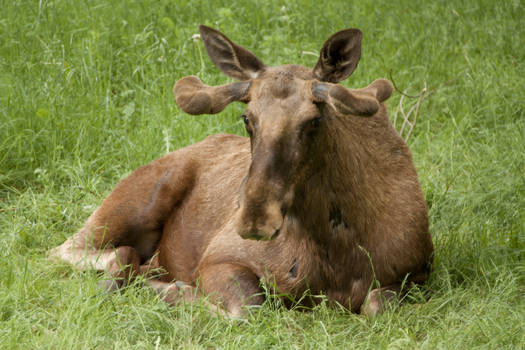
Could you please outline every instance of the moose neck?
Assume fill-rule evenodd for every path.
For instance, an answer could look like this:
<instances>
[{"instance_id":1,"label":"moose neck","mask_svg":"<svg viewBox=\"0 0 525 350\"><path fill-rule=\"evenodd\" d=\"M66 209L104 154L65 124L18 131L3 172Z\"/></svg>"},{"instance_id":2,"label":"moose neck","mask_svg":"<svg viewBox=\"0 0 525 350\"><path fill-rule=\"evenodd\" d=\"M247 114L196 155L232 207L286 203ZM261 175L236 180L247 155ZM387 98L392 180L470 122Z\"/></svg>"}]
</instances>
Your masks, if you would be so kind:
<instances>
[{"instance_id":1,"label":"moose neck","mask_svg":"<svg viewBox=\"0 0 525 350\"><path fill-rule=\"evenodd\" d=\"M382 161L389 151L385 147L385 138L397 140L389 124L383 106L377 115L369 118L337 115L332 110L325 110L326 125L316 147L319 151L312 162L302 185L298 186L294 203L297 215L306 227L306 232L316 240L324 244L329 240L335 239L340 240L337 244L353 244L364 241L364 232L370 232L382 208L381 185L389 171L387 163ZM334 232L343 233L334 236Z\"/></svg>"}]
</instances>

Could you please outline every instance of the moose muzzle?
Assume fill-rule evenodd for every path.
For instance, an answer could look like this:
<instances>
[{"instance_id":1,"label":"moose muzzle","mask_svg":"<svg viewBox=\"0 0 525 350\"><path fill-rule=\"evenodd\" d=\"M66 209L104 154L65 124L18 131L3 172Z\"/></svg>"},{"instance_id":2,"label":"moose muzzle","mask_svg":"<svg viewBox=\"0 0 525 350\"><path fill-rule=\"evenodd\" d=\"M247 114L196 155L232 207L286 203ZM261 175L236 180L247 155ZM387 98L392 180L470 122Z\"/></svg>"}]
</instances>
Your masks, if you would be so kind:
<instances>
[{"instance_id":1,"label":"moose muzzle","mask_svg":"<svg viewBox=\"0 0 525 350\"><path fill-rule=\"evenodd\" d=\"M241 237L246 239L265 240L270 240L277 237L283 225L287 209L291 202L292 186L280 176L268 176L269 173L267 164L263 165L260 161L258 164L252 164L251 170L241 188L239 200L239 208L236 221L236 230Z\"/></svg>"},{"instance_id":2,"label":"moose muzzle","mask_svg":"<svg viewBox=\"0 0 525 350\"><path fill-rule=\"evenodd\" d=\"M270 240L277 237L283 225L284 218L280 203L273 201L269 203L252 203L248 205L241 205L237 219L236 225L238 234L244 239L265 240Z\"/></svg>"}]
</instances>

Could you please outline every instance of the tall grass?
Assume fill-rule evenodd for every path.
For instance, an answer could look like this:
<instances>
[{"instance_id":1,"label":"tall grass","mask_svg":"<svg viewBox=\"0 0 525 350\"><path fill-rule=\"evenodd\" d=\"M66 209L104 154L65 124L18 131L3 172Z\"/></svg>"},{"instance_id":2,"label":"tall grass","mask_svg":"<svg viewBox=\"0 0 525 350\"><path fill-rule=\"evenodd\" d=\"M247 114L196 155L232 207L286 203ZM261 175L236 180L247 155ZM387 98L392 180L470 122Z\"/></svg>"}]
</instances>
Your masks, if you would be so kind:
<instances>
[{"instance_id":1,"label":"tall grass","mask_svg":"<svg viewBox=\"0 0 525 350\"><path fill-rule=\"evenodd\" d=\"M0 347L5 349L162 348L379 348L408 349L522 348L525 329L525 88L525 5L520 1L377 1L212 1L153 0L120 2L104 1L0 1ZM362 61L346 86L362 87L392 70L398 87L415 94L425 85L441 88L422 104L418 125L409 142L430 209L431 229L436 248L434 272L427 286L411 293L405 302L373 320L322 305L307 313L277 308L271 299L244 321L235 322L211 316L201 305L187 304L171 309L149 290L133 285L118 293L108 294L97 288L97 273L80 273L67 266L47 261L44 253L77 230L119 179L140 165L217 132L244 133L239 120L243 105L233 104L218 116L191 117L178 110L170 90L177 79L194 73L210 86L228 81L207 58L201 42L191 39L200 23L217 27L270 65L296 63L313 66L322 43L337 30L356 26L364 32ZM387 102L391 113L396 109L401 95L396 94Z\"/></svg>"}]
</instances>

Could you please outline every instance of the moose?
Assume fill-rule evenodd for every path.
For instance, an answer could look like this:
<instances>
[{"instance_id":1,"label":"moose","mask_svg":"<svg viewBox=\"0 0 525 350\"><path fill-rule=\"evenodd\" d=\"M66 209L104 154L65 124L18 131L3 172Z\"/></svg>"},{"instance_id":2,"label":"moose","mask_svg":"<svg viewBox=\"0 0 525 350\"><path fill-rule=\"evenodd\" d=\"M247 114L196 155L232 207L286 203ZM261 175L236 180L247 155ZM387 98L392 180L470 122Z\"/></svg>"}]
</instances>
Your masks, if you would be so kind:
<instances>
[{"instance_id":1,"label":"moose","mask_svg":"<svg viewBox=\"0 0 525 350\"><path fill-rule=\"evenodd\" d=\"M238 81L218 86L207 86L195 75L178 80L173 89L177 105L185 112L194 115L220 113L230 102L239 101L247 104L242 119L249 137L225 134L212 135L200 142L175 151L136 170L123 180L91 215L79 231L49 253L50 257L64 261L81 269L95 269L108 272L109 278L100 282L109 290L120 287L140 275L152 276L144 279L170 304L206 297L207 302L216 310L232 317L244 317L247 306L263 304L265 284L271 284L271 291L299 298L307 292L358 313L373 315L381 311L410 285L423 283L428 279L432 263L433 247L428 225L428 211L409 148L389 121L384 103L392 94L393 86L388 80L378 79L365 88L350 89L338 83L351 75L361 57L362 31L348 28L332 35L322 47L318 61L313 69L298 65L267 66L251 52L235 43L215 29L201 25L199 31L209 57L222 72ZM151 274L160 268L164 273Z\"/></svg>"}]
</instances>

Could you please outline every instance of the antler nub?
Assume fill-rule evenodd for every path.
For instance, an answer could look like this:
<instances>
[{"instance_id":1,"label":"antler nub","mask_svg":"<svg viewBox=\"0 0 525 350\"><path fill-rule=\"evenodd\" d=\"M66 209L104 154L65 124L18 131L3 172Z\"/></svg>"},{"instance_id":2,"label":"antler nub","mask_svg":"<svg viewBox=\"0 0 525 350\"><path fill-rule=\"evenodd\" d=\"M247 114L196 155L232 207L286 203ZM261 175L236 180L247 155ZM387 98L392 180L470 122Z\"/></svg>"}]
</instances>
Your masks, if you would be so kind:
<instances>
[{"instance_id":1,"label":"antler nub","mask_svg":"<svg viewBox=\"0 0 525 350\"><path fill-rule=\"evenodd\" d=\"M357 91L373 95L380 103L388 99L392 94L393 90L393 86L391 82L385 79L377 79L367 87L362 89L357 90Z\"/></svg>"},{"instance_id":2,"label":"antler nub","mask_svg":"<svg viewBox=\"0 0 525 350\"><path fill-rule=\"evenodd\" d=\"M173 91L177 105L185 112L192 115L205 114L215 114L220 112L230 103L234 101L246 101L248 91L250 86L250 82L241 82L228 84L212 87L205 85L197 76L188 76L179 80L174 86Z\"/></svg>"},{"instance_id":3,"label":"antler nub","mask_svg":"<svg viewBox=\"0 0 525 350\"><path fill-rule=\"evenodd\" d=\"M337 110L340 114L347 115L370 116L376 113L379 107L379 104L377 100L369 95L357 93L348 89L341 85L329 83L322 83L314 80L312 87L312 92L315 99L319 102L324 102L329 104Z\"/></svg>"},{"instance_id":4,"label":"antler nub","mask_svg":"<svg viewBox=\"0 0 525 350\"><path fill-rule=\"evenodd\" d=\"M387 99L391 96L393 89L392 85L388 80L382 79L378 79L367 87L362 89L352 90L348 89L342 85L322 82L314 81L312 85L312 91L314 98L317 102L324 102L330 104L341 114L346 115L370 116L375 114L379 108L379 104Z\"/></svg>"}]
</instances>

